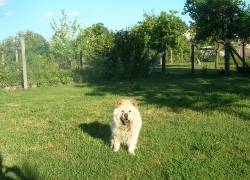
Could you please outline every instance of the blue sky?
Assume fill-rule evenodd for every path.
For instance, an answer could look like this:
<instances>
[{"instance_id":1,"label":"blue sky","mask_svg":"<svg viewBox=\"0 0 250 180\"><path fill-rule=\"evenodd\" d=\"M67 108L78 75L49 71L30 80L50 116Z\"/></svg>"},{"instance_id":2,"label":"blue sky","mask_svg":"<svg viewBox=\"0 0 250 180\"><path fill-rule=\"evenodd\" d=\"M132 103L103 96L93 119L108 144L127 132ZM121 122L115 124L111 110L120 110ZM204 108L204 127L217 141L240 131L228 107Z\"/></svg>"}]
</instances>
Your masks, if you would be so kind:
<instances>
[{"instance_id":1,"label":"blue sky","mask_svg":"<svg viewBox=\"0 0 250 180\"><path fill-rule=\"evenodd\" d=\"M143 13L152 11L157 15L162 11L170 12L168 10L175 10L179 12L179 16L183 21L188 22L190 19L188 15L183 16L181 13L184 6L185 0L112 0L38 0L0 0L0 41L1 41L9 36L15 36L18 31L23 31L30 30L43 36L49 41L54 33L50 26L51 18L58 20L61 18L61 11L63 8L68 16L68 20L72 20L76 17L82 28L88 27L95 23L102 22L107 29L118 30L134 25L139 21L143 20Z\"/></svg>"}]
</instances>

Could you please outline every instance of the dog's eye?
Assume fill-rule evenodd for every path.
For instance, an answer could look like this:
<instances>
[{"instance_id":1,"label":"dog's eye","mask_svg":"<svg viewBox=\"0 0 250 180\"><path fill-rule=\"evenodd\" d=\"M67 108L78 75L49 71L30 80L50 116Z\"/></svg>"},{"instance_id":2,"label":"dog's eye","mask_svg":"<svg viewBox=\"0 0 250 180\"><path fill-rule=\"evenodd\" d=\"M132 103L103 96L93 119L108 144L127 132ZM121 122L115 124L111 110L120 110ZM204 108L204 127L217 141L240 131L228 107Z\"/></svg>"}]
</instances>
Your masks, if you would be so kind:
<instances>
[{"instance_id":1,"label":"dog's eye","mask_svg":"<svg viewBox=\"0 0 250 180\"><path fill-rule=\"evenodd\" d=\"M124 113L124 110L120 111L123 113Z\"/></svg>"},{"instance_id":2,"label":"dog's eye","mask_svg":"<svg viewBox=\"0 0 250 180\"><path fill-rule=\"evenodd\" d=\"M132 110L129 110L129 114L131 111Z\"/></svg>"}]
</instances>

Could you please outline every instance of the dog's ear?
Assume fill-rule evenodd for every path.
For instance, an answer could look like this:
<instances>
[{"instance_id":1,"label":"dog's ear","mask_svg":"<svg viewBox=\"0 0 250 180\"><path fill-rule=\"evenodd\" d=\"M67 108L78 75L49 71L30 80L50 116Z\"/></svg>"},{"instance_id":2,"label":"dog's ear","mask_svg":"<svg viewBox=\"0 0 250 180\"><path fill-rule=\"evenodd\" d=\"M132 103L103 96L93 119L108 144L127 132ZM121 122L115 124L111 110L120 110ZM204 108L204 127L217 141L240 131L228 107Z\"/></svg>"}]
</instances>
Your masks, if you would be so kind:
<instances>
[{"instance_id":1,"label":"dog's ear","mask_svg":"<svg viewBox=\"0 0 250 180\"><path fill-rule=\"evenodd\" d=\"M131 100L132 105L136 107L137 108L138 108L138 104L136 100L132 99L134 100Z\"/></svg>"},{"instance_id":2,"label":"dog's ear","mask_svg":"<svg viewBox=\"0 0 250 180\"><path fill-rule=\"evenodd\" d=\"M115 105L116 109L119 105L121 105L123 101L120 99L118 100L117 101Z\"/></svg>"}]
</instances>

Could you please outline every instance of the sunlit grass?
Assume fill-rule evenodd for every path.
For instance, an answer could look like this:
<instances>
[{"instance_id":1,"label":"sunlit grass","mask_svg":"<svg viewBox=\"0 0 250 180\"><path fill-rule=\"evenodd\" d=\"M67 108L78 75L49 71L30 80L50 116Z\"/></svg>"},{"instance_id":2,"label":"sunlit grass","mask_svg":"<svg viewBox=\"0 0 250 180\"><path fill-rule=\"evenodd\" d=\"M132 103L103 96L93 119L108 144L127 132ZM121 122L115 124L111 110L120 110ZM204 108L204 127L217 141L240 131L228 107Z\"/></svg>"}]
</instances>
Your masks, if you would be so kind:
<instances>
[{"instance_id":1,"label":"sunlit grass","mask_svg":"<svg viewBox=\"0 0 250 180\"><path fill-rule=\"evenodd\" d=\"M248 77L235 77L176 75L165 75L158 75L137 80L138 90L133 92L128 82L99 82L95 84L89 84L11 91L0 91L0 109L1 113L0 122L0 152L3 158L2 165L8 168L15 166L19 171L13 169L8 174L5 170L0 171L0 178L10 176L21 179L22 175L30 179L162 179L250 179L250 145L249 141L250 117L250 81ZM115 154L109 146L109 138L110 134L109 121L115 101L120 98L134 98L138 100L141 113L143 120L143 124L135 156L131 156L125 147Z\"/></svg>"}]
</instances>

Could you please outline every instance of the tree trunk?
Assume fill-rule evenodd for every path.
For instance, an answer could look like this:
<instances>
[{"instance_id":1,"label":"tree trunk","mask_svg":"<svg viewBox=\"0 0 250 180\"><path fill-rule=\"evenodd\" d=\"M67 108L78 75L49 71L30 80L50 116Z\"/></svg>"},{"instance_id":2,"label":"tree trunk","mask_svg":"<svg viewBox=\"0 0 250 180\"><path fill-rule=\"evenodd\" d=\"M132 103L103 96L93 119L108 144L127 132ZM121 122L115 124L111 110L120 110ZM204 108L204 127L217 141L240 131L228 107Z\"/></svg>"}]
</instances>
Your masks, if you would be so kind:
<instances>
[{"instance_id":1,"label":"tree trunk","mask_svg":"<svg viewBox=\"0 0 250 180\"><path fill-rule=\"evenodd\" d=\"M242 46L242 58L245 63L245 43L243 41ZM244 70L246 67L244 62L243 65Z\"/></svg>"},{"instance_id":2,"label":"tree trunk","mask_svg":"<svg viewBox=\"0 0 250 180\"><path fill-rule=\"evenodd\" d=\"M215 49L216 53L215 66L216 69L220 68L219 67L219 62L220 52L222 48L222 44L217 42L215 42L216 51Z\"/></svg>"}]
</instances>

